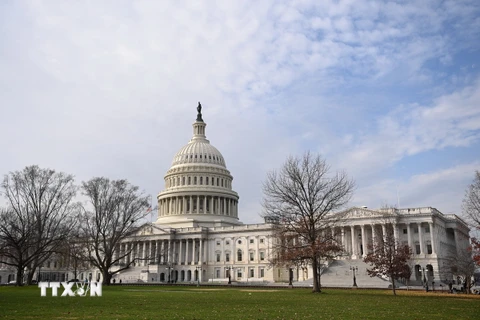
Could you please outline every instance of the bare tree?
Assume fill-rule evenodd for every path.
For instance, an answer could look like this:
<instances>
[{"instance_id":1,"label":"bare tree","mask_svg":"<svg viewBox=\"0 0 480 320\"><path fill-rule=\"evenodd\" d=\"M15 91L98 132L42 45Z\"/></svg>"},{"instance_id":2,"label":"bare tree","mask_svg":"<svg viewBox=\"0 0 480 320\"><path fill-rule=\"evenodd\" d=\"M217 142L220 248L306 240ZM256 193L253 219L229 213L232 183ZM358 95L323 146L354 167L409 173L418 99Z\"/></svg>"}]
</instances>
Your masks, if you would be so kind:
<instances>
[{"instance_id":1,"label":"bare tree","mask_svg":"<svg viewBox=\"0 0 480 320\"><path fill-rule=\"evenodd\" d=\"M367 269L367 273L372 277L381 276L388 277L391 282L393 294L396 295L396 281L400 279L409 279L411 275L411 270L408 263L412 254L411 248L405 244L400 244L395 238L394 229L394 225L397 221L396 210L395 208L383 208L381 211L383 215L381 222L385 227L385 234L381 237L376 237L368 247L370 252L366 256L364 259L364 263L368 263L374 268Z\"/></svg>"},{"instance_id":2,"label":"bare tree","mask_svg":"<svg viewBox=\"0 0 480 320\"><path fill-rule=\"evenodd\" d=\"M86 245L86 253L88 261L102 272L103 278L103 284L109 285L113 275L128 268L134 261L121 266L116 270L112 272L111 267L117 264L122 259L130 254L131 250L120 251L119 247L122 240L129 236L137 227L137 223L148 214L149 201L149 197L139 192L139 188L131 185L127 180L110 180L101 176L82 183L82 188L90 203L91 210L85 209L82 221L83 225L83 235Z\"/></svg>"},{"instance_id":3,"label":"bare tree","mask_svg":"<svg viewBox=\"0 0 480 320\"><path fill-rule=\"evenodd\" d=\"M480 171L475 171L475 178L466 191L462 206L463 212L466 216L472 226L478 230L480 230Z\"/></svg>"},{"instance_id":4,"label":"bare tree","mask_svg":"<svg viewBox=\"0 0 480 320\"><path fill-rule=\"evenodd\" d=\"M472 281L476 267L476 263L472 254L472 247L470 246L466 248L459 249L453 254L446 258L446 267L450 269L451 274L456 278L457 285L462 283L463 287L462 291L469 293L472 285Z\"/></svg>"},{"instance_id":5,"label":"bare tree","mask_svg":"<svg viewBox=\"0 0 480 320\"><path fill-rule=\"evenodd\" d=\"M76 192L73 176L62 173L58 173L50 169L42 169L37 166L30 166L21 171L11 172L5 176L1 186L8 202L8 208L0 213L0 238L4 245L4 254L0 258L2 263L13 266L17 269L17 285L23 285L24 271L28 269L27 284L31 283L36 268L49 258L69 236L70 232L75 226L75 217L78 207L72 202Z\"/></svg>"},{"instance_id":6,"label":"bare tree","mask_svg":"<svg viewBox=\"0 0 480 320\"><path fill-rule=\"evenodd\" d=\"M85 257L85 244L83 240L79 236L76 232L68 241L66 241L59 251L59 255L63 261L63 264L65 268L73 273L73 279L78 279L78 274L85 271L90 270L91 266L89 262Z\"/></svg>"},{"instance_id":7,"label":"bare tree","mask_svg":"<svg viewBox=\"0 0 480 320\"><path fill-rule=\"evenodd\" d=\"M480 242L477 238L473 238L471 239L472 245L472 249L471 249L473 257L474 262L476 263L477 267L480 267Z\"/></svg>"},{"instance_id":8,"label":"bare tree","mask_svg":"<svg viewBox=\"0 0 480 320\"><path fill-rule=\"evenodd\" d=\"M263 185L264 198L263 203L265 221L273 222L276 239L274 246L274 256L273 263L279 265L291 265L309 263L313 270L313 292L321 292L320 280L322 259L327 259L339 253L341 248L336 241L333 231L341 218L338 213L349 201L353 193L354 183L344 172L330 173L330 168L321 156L313 156L308 152L301 158L289 157L279 171L270 171Z\"/></svg>"}]
</instances>

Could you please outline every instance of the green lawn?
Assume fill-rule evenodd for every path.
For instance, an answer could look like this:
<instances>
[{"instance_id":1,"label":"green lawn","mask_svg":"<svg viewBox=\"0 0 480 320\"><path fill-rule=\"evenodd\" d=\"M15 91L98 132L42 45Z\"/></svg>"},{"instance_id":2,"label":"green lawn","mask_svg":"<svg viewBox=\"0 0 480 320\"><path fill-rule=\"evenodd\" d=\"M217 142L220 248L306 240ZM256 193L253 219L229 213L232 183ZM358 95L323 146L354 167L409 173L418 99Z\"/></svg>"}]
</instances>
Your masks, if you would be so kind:
<instances>
[{"instance_id":1,"label":"green lawn","mask_svg":"<svg viewBox=\"0 0 480 320\"><path fill-rule=\"evenodd\" d=\"M35 286L21 288L15 287L0 287L0 319L480 319L480 296L411 292L400 292L395 298L390 291L376 290L335 290L325 289L322 294L312 294L309 289L261 289L210 287L177 287L125 286L103 287L103 297L52 297L50 288L46 297L40 297L40 289Z\"/></svg>"}]
</instances>

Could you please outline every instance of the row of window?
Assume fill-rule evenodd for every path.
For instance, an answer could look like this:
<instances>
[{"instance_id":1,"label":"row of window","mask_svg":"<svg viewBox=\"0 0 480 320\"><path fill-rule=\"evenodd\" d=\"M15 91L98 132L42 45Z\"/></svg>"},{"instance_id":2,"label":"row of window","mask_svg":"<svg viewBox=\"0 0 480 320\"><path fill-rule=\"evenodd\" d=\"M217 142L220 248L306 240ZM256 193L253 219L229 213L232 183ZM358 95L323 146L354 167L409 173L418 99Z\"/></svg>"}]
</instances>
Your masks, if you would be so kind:
<instances>
[{"instance_id":1,"label":"row of window","mask_svg":"<svg viewBox=\"0 0 480 320\"><path fill-rule=\"evenodd\" d=\"M265 240L264 238L260 238L259 241L260 244L262 244L266 241ZM241 239L239 239L238 241L237 239L237 244L241 245L243 243ZM217 246L219 246L221 245L221 241L219 240L217 240L216 243ZM249 243L252 244L254 244L254 239L249 239ZM225 245L230 245L230 240L226 240L225 243Z\"/></svg>"},{"instance_id":2,"label":"row of window","mask_svg":"<svg viewBox=\"0 0 480 320\"><path fill-rule=\"evenodd\" d=\"M189 185L209 185L221 187L231 188L231 182L227 179L216 177L212 177L206 176L208 177L199 176L201 177L193 176L182 177L176 177L170 178L166 180L166 186L167 188L171 187Z\"/></svg>"},{"instance_id":3,"label":"row of window","mask_svg":"<svg viewBox=\"0 0 480 320\"><path fill-rule=\"evenodd\" d=\"M238 262L242 262L243 260L243 252L240 248L237 251L237 257L236 261ZM248 257L249 261L254 261L255 259L255 251L249 251L249 255ZM265 261L265 252L263 251L259 251L259 261ZM216 262L221 262L221 252L217 252L216 255ZM225 255L225 262L230 262L230 252L226 252Z\"/></svg>"},{"instance_id":4,"label":"row of window","mask_svg":"<svg viewBox=\"0 0 480 320\"><path fill-rule=\"evenodd\" d=\"M235 272L229 268L225 268L224 273L224 278L229 278L230 276L235 277ZM237 268L236 271L236 275L237 279L239 279L243 278L244 270L241 268ZM255 267L249 267L248 270L248 277L251 278L255 278ZM265 268L261 266L258 270L258 277L260 278L264 278L265 276ZM221 269L216 267L215 272L215 277L217 278L221 278Z\"/></svg>"},{"instance_id":5,"label":"row of window","mask_svg":"<svg viewBox=\"0 0 480 320\"><path fill-rule=\"evenodd\" d=\"M430 233L430 227L428 226L424 228L424 233ZM413 233L418 234L419 230L418 227L414 227L413 229ZM403 234L408 234L408 229L406 228L403 229Z\"/></svg>"},{"instance_id":6,"label":"row of window","mask_svg":"<svg viewBox=\"0 0 480 320\"><path fill-rule=\"evenodd\" d=\"M217 161L221 161L221 159L220 157L215 155L199 154L186 154L182 156L181 155L181 160L196 159L205 159Z\"/></svg>"}]
</instances>

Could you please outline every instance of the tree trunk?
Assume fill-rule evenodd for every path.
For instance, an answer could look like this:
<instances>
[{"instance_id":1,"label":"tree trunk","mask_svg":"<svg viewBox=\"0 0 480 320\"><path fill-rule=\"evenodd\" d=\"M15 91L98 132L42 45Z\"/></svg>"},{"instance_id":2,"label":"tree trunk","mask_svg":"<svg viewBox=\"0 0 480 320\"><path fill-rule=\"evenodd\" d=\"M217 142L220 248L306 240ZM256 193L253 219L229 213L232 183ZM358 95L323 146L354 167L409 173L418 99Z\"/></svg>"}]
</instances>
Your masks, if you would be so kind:
<instances>
[{"instance_id":1,"label":"tree trunk","mask_svg":"<svg viewBox=\"0 0 480 320\"><path fill-rule=\"evenodd\" d=\"M21 266L22 267L18 266L17 268L17 272L16 285L18 286L22 286L23 284L23 275L24 273L23 268L25 267Z\"/></svg>"},{"instance_id":2,"label":"tree trunk","mask_svg":"<svg viewBox=\"0 0 480 320\"><path fill-rule=\"evenodd\" d=\"M395 279L392 277L391 278L392 287L393 293L396 297Z\"/></svg>"},{"instance_id":3,"label":"tree trunk","mask_svg":"<svg viewBox=\"0 0 480 320\"><path fill-rule=\"evenodd\" d=\"M112 276L112 274L107 270L103 271L102 270L103 279L102 284L105 285L110 285Z\"/></svg>"},{"instance_id":4,"label":"tree trunk","mask_svg":"<svg viewBox=\"0 0 480 320\"><path fill-rule=\"evenodd\" d=\"M312 292L317 293L321 292L319 284L318 269L318 262L316 258L315 257L312 261L313 279L313 287Z\"/></svg>"},{"instance_id":5,"label":"tree trunk","mask_svg":"<svg viewBox=\"0 0 480 320\"><path fill-rule=\"evenodd\" d=\"M36 269L32 269L28 272L27 281L27 285L31 285Z\"/></svg>"}]
</instances>

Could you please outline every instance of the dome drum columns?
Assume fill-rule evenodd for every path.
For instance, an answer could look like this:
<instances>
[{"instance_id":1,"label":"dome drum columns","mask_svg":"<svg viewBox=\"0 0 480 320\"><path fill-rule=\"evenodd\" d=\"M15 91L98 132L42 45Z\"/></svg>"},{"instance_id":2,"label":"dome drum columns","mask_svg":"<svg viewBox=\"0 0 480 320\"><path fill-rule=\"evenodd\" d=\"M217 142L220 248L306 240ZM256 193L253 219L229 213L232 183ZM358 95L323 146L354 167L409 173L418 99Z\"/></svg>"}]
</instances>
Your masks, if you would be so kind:
<instances>
[{"instance_id":1,"label":"dome drum columns","mask_svg":"<svg viewBox=\"0 0 480 320\"><path fill-rule=\"evenodd\" d=\"M208 196L185 195L187 196L177 196L159 199L158 212L158 217L174 215L199 215L204 214L226 216L236 218L238 218L238 200L228 197L206 195Z\"/></svg>"}]
</instances>

